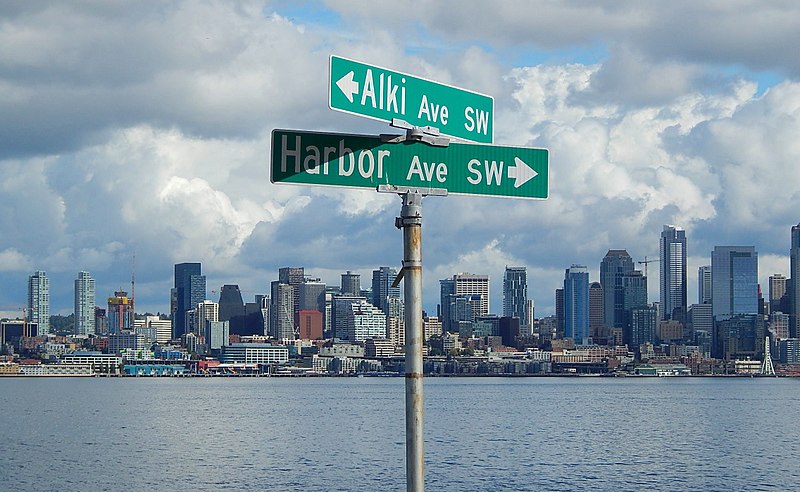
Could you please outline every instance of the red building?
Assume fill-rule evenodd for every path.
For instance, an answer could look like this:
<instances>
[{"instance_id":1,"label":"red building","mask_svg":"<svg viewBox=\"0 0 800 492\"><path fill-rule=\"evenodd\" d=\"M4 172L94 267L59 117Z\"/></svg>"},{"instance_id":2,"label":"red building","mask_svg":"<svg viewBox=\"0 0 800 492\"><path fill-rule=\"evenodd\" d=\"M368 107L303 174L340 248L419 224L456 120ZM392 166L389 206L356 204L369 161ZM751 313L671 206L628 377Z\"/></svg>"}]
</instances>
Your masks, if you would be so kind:
<instances>
[{"instance_id":1,"label":"red building","mask_svg":"<svg viewBox=\"0 0 800 492\"><path fill-rule=\"evenodd\" d=\"M323 334L323 320L321 312L316 310L300 310L296 312L295 319L295 324L298 328L298 338L303 339L308 339L313 340L322 338Z\"/></svg>"}]
</instances>

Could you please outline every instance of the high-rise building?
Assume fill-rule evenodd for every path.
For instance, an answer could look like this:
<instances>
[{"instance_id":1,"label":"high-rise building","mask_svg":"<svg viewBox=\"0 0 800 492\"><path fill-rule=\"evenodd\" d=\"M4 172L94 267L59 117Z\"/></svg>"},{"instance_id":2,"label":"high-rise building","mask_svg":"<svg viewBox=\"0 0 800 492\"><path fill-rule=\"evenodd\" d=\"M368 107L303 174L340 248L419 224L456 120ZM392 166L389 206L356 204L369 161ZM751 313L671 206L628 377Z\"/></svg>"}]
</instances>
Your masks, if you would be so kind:
<instances>
[{"instance_id":1,"label":"high-rise building","mask_svg":"<svg viewBox=\"0 0 800 492\"><path fill-rule=\"evenodd\" d=\"M44 271L36 271L33 275L29 276L28 283L28 303L27 318L29 322L37 324L37 335L41 336L50 332L49 311L49 280Z\"/></svg>"},{"instance_id":2,"label":"high-rise building","mask_svg":"<svg viewBox=\"0 0 800 492\"><path fill-rule=\"evenodd\" d=\"M376 270L373 270L372 281L372 304L388 315L397 315L389 311L390 299L400 299L400 286L393 287L392 285L398 274L397 270L391 267L383 266Z\"/></svg>"},{"instance_id":3,"label":"high-rise building","mask_svg":"<svg viewBox=\"0 0 800 492\"><path fill-rule=\"evenodd\" d=\"M712 311L715 318L740 314L758 314L758 255L753 246L716 246L712 252Z\"/></svg>"},{"instance_id":4,"label":"high-rise building","mask_svg":"<svg viewBox=\"0 0 800 492\"><path fill-rule=\"evenodd\" d=\"M790 296L790 332L792 337L800 338L800 223L798 225L791 228L790 266L790 274L791 280L789 292Z\"/></svg>"},{"instance_id":5,"label":"high-rise building","mask_svg":"<svg viewBox=\"0 0 800 492\"><path fill-rule=\"evenodd\" d=\"M603 338L607 336L607 332L604 328L604 311L603 286L598 282L592 282L589 287L589 314L590 336L594 338Z\"/></svg>"},{"instance_id":6,"label":"high-rise building","mask_svg":"<svg viewBox=\"0 0 800 492\"><path fill-rule=\"evenodd\" d=\"M622 275L634 271L634 262L626 250L610 249L601 262L600 267L600 282L603 289L603 293L604 321L606 328L623 327L625 322L624 317L624 311L622 307Z\"/></svg>"},{"instance_id":7,"label":"high-rise building","mask_svg":"<svg viewBox=\"0 0 800 492\"><path fill-rule=\"evenodd\" d=\"M757 349L756 344L764 330L762 316L758 316L759 310L758 257L753 246L716 246L712 252L712 309L715 325L712 337L712 356L719 358L726 358L746 352L755 353Z\"/></svg>"},{"instance_id":8,"label":"high-rise building","mask_svg":"<svg viewBox=\"0 0 800 492\"><path fill-rule=\"evenodd\" d=\"M74 333L80 335L87 335L96 333L95 316L95 281L91 276L89 272L81 271L74 283Z\"/></svg>"},{"instance_id":9,"label":"high-rise building","mask_svg":"<svg viewBox=\"0 0 800 492\"><path fill-rule=\"evenodd\" d=\"M578 344L582 344L589 335L589 276L588 267L580 265L573 265L565 270L564 289L564 302L565 338L572 338Z\"/></svg>"},{"instance_id":10,"label":"high-rise building","mask_svg":"<svg viewBox=\"0 0 800 492\"><path fill-rule=\"evenodd\" d=\"M683 229L670 225L664 225L660 240L660 296L662 311L662 319L666 320L673 319L684 322L687 306L687 277L686 260L687 256L686 245L686 235Z\"/></svg>"},{"instance_id":11,"label":"high-rise building","mask_svg":"<svg viewBox=\"0 0 800 492\"><path fill-rule=\"evenodd\" d=\"M205 333L206 321L216 322L219 321L228 321L219 319L220 305L217 303L210 300L205 300L196 305L195 322L195 326L192 331L199 335Z\"/></svg>"},{"instance_id":12,"label":"high-rise building","mask_svg":"<svg viewBox=\"0 0 800 492\"><path fill-rule=\"evenodd\" d=\"M559 339L564 337L565 329L565 296L563 287L555 290L555 324L556 328L554 334L555 338Z\"/></svg>"},{"instance_id":13,"label":"high-rise building","mask_svg":"<svg viewBox=\"0 0 800 492\"><path fill-rule=\"evenodd\" d=\"M440 290L439 319L442 321L443 333L450 331L451 319L449 308L450 308L450 296L455 294L455 283L453 279L440 279Z\"/></svg>"},{"instance_id":14,"label":"high-rise building","mask_svg":"<svg viewBox=\"0 0 800 492\"><path fill-rule=\"evenodd\" d=\"M236 325L242 322L245 313L244 304L240 289L238 285L227 284L222 286L220 293L218 307L219 305L219 321L232 321L229 325L231 333L239 333L236 329Z\"/></svg>"},{"instance_id":15,"label":"high-rise building","mask_svg":"<svg viewBox=\"0 0 800 492\"><path fill-rule=\"evenodd\" d=\"M475 317L488 315L490 311L489 293L489 276L467 273L458 273L453 276L455 295L470 295L470 302L473 306L473 314Z\"/></svg>"},{"instance_id":16,"label":"high-rise building","mask_svg":"<svg viewBox=\"0 0 800 492\"><path fill-rule=\"evenodd\" d=\"M217 351L221 350L223 346L229 345L230 330L228 321L222 321L207 319L204 322L204 327L203 331L206 345L210 351Z\"/></svg>"},{"instance_id":17,"label":"high-rise building","mask_svg":"<svg viewBox=\"0 0 800 492\"><path fill-rule=\"evenodd\" d=\"M279 340L284 339L294 339L295 335L294 324L295 286L283 283L279 281L273 281L271 287L271 303L269 311L270 321L270 336L275 339Z\"/></svg>"},{"instance_id":18,"label":"high-rise building","mask_svg":"<svg viewBox=\"0 0 800 492\"><path fill-rule=\"evenodd\" d=\"M134 325L133 320L134 320L132 300L126 291L116 291L113 296L107 298L107 313L109 333L113 335L121 334L125 331L132 330Z\"/></svg>"},{"instance_id":19,"label":"high-rise building","mask_svg":"<svg viewBox=\"0 0 800 492\"><path fill-rule=\"evenodd\" d=\"M649 315L643 311L652 308L648 306L647 279L640 271L633 271L622 275L623 286L622 291L623 308L624 314L623 341L634 350L641 344L654 341L656 320L654 318L650 332Z\"/></svg>"},{"instance_id":20,"label":"high-rise building","mask_svg":"<svg viewBox=\"0 0 800 492\"><path fill-rule=\"evenodd\" d=\"M346 273L341 274L341 293L347 295L352 295L357 296L361 295L360 274L351 271L347 271Z\"/></svg>"},{"instance_id":21,"label":"high-rise building","mask_svg":"<svg viewBox=\"0 0 800 492\"><path fill-rule=\"evenodd\" d=\"M299 287L305 280L304 267L284 267L279 269L278 282L284 284L292 286L294 303L292 309L292 317L299 308L300 299L299 292Z\"/></svg>"},{"instance_id":22,"label":"high-rise building","mask_svg":"<svg viewBox=\"0 0 800 492\"><path fill-rule=\"evenodd\" d=\"M187 323L187 311L193 310L197 305L206 299L206 277L201 274L201 263L180 263L174 265L174 282L175 310L172 314L173 326L173 339L181 338L191 328Z\"/></svg>"},{"instance_id":23,"label":"high-rise building","mask_svg":"<svg viewBox=\"0 0 800 492\"><path fill-rule=\"evenodd\" d=\"M712 300L712 273L710 264L698 267L698 304L711 304Z\"/></svg>"},{"instance_id":24,"label":"high-rise building","mask_svg":"<svg viewBox=\"0 0 800 492\"><path fill-rule=\"evenodd\" d=\"M789 279L785 276L781 274L775 274L769 277L769 298L768 303L769 309L769 313L778 312L784 313L788 315L791 311L789 304L788 288L789 284Z\"/></svg>"},{"instance_id":25,"label":"high-rise building","mask_svg":"<svg viewBox=\"0 0 800 492\"><path fill-rule=\"evenodd\" d=\"M519 317L520 331L524 332L528 331L526 310L528 298L527 283L527 272L526 267L510 267L506 266L504 274L503 285L503 317Z\"/></svg>"},{"instance_id":26,"label":"high-rise building","mask_svg":"<svg viewBox=\"0 0 800 492\"><path fill-rule=\"evenodd\" d=\"M349 304L350 309L344 310L342 322L344 329L344 338L352 341L363 342L368 339L372 338L383 339L387 338L386 321L386 317L384 313L376 307L369 303L363 298Z\"/></svg>"}]
</instances>

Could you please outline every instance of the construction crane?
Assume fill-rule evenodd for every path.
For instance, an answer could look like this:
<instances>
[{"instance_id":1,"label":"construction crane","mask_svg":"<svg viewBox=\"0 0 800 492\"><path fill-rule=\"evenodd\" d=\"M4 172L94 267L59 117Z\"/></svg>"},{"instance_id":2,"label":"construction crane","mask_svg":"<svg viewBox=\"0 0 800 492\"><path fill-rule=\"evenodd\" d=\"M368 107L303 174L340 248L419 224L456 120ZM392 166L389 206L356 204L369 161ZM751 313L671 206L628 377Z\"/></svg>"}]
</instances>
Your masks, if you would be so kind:
<instances>
[{"instance_id":1,"label":"construction crane","mask_svg":"<svg viewBox=\"0 0 800 492\"><path fill-rule=\"evenodd\" d=\"M644 276L647 277L648 275L648 264L651 263L656 262L660 262L660 258L654 258L648 259L648 256L645 256L643 260L636 262L639 264L643 264L644 266Z\"/></svg>"}]
</instances>

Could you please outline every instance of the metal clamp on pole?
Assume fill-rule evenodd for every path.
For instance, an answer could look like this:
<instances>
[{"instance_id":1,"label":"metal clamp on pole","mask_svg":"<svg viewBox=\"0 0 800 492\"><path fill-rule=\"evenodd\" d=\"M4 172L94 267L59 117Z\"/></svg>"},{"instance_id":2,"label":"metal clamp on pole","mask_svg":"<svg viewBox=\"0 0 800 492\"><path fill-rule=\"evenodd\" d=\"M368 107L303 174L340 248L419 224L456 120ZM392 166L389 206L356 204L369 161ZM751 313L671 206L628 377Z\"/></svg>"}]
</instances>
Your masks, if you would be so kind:
<instances>
[{"instance_id":1,"label":"metal clamp on pole","mask_svg":"<svg viewBox=\"0 0 800 492\"><path fill-rule=\"evenodd\" d=\"M399 143L407 141L418 142L422 142L433 146L448 147L451 139L445 137L441 137L439 129L431 126L419 127L413 126L404 120L397 118L393 118L389 126L406 130L406 135L386 134L380 135L382 141L388 143Z\"/></svg>"}]
</instances>

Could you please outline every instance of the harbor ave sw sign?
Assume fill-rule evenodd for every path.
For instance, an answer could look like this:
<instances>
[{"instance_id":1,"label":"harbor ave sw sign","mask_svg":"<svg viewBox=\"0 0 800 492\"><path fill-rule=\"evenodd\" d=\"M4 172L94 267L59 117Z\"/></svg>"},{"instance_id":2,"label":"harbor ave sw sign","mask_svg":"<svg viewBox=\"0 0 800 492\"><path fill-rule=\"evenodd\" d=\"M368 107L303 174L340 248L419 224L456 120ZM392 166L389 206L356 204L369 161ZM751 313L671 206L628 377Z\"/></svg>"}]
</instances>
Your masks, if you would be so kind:
<instances>
[{"instance_id":1,"label":"harbor ave sw sign","mask_svg":"<svg viewBox=\"0 0 800 492\"><path fill-rule=\"evenodd\" d=\"M385 143L379 136L371 136L275 129L272 133L271 182L278 184L303 184L337 186L375 189L378 185L404 186L422 189L444 189L453 194L539 199L548 198L548 150L544 149L460 143L452 143L447 147L437 147L418 142Z\"/></svg>"},{"instance_id":2,"label":"harbor ave sw sign","mask_svg":"<svg viewBox=\"0 0 800 492\"><path fill-rule=\"evenodd\" d=\"M402 73L332 55L330 59L329 107L335 110L388 122L395 118L401 119L413 126L421 127L430 126L437 128L442 134L465 140L486 143L493 143L493 97Z\"/></svg>"}]
</instances>

